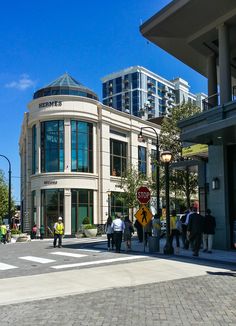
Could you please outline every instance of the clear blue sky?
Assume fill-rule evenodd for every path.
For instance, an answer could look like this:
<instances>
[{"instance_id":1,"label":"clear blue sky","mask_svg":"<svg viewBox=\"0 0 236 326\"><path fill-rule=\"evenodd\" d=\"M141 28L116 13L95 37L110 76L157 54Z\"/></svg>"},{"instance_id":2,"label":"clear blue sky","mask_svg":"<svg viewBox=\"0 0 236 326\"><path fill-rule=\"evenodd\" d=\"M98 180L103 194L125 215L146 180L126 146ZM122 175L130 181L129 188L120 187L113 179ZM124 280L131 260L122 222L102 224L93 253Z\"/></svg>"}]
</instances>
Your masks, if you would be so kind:
<instances>
[{"instance_id":1,"label":"clear blue sky","mask_svg":"<svg viewBox=\"0 0 236 326\"><path fill-rule=\"evenodd\" d=\"M55 79L66 71L76 79L96 92L101 100L101 77L111 73L133 65L141 65L168 79L179 76L185 79L190 83L192 92L206 92L206 79L143 38L139 31L139 24L145 21L171 1L167 0L121 0L117 1L107 0L100 1L96 0L87 1L77 0L43 0L39 1L19 0L3 1L1 6L0 19L1 48L0 53L0 106L1 110L0 129L0 154L6 155L12 161L13 189L13 195L16 201L20 201L20 165L18 143L23 114L27 109L27 103L31 100L34 91ZM0 159L0 169L4 170L6 178L7 176L8 166L4 159Z\"/></svg>"}]
</instances>

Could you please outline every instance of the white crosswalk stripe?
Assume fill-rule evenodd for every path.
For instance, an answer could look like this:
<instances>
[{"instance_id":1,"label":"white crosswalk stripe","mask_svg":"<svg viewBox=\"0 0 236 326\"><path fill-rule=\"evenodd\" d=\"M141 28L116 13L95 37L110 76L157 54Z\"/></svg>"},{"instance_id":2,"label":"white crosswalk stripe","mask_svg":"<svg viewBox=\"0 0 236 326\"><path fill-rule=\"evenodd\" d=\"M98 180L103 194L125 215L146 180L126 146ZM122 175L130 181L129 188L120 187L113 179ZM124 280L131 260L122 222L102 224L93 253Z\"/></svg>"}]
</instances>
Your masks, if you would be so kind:
<instances>
[{"instance_id":1,"label":"white crosswalk stripe","mask_svg":"<svg viewBox=\"0 0 236 326\"><path fill-rule=\"evenodd\" d=\"M74 249L77 251L84 251L89 252L100 253L101 251L100 250L90 249Z\"/></svg>"},{"instance_id":2,"label":"white crosswalk stripe","mask_svg":"<svg viewBox=\"0 0 236 326\"><path fill-rule=\"evenodd\" d=\"M145 256L133 256L129 257L123 257L111 259L101 260L97 261L93 261L78 263L67 264L61 265L51 266L51 268L56 269L64 269L68 268L79 267L95 265L110 263L116 262L133 260L143 258L148 258Z\"/></svg>"},{"instance_id":3,"label":"white crosswalk stripe","mask_svg":"<svg viewBox=\"0 0 236 326\"><path fill-rule=\"evenodd\" d=\"M6 270L15 269L19 267L15 266L3 263L0 263L0 270Z\"/></svg>"},{"instance_id":4,"label":"white crosswalk stripe","mask_svg":"<svg viewBox=\"0 0 236 326\"><path fill-rule=\"evenodd\" d=\"M30 261L39 263L44 264L55 262L55 260L43 258L34 256L26 256L22 257L17 257L20 259Z\"/></svg>"},{"instance_id":5,"label":"white crosswalk stripe","mask_svg":"<svg viewBox=\"0 0 236 326\"><path fill-rule=\"evenodd\" d=\"M50 254L54 255L63 256L70 257L79 258L89 256L84 254L79 254L67 252L62 251L60 252L51 252Z\"/></svg>"}]
</instances>

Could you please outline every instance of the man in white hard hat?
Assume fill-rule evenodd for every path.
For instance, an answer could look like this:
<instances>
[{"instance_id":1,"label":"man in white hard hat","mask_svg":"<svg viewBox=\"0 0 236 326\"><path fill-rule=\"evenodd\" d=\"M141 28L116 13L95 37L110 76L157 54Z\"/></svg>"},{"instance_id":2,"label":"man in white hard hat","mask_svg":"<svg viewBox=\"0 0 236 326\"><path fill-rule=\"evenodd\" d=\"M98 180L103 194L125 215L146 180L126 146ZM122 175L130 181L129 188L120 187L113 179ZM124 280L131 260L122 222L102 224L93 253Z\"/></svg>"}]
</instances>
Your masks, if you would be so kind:
<instances>
[{"instance_id":1,"label":"man in white hard hat","mask_svg":"<svg viewBox=\"0 0 236 326\"><path fill-rule=\"evenodd\" d=\"M59 221L54 224L54 240L53 245L55 249L57 242L57 238L58 240L58 247L61 248L62 244L62 237L64 233L64 225L62 221L62 217L59 217L58 220Z\"/></svg>"}]
</instances>

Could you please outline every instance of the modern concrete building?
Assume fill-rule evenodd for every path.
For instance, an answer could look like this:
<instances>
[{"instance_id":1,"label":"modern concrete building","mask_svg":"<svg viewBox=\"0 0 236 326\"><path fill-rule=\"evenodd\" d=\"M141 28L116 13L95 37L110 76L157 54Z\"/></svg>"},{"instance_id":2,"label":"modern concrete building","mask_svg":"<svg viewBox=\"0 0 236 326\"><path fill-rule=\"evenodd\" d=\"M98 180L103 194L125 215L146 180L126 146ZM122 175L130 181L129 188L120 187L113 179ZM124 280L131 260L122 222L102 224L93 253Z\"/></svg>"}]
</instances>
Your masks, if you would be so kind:
<instances>
[{"instance_id":1,"label":"modern concrete building","mask_svg":"<svg viewBox=\"0 0 236 326\"><path fill-rule=\"evenodd\" d=\"M169 81L141 66L134 66L106 76L102 78L103 88L103 103L120 111L129 113L135 116L140 117L145 120L166 115L177 104L190 102L199 106L202 107L202 102L206 97L206 95L201 93L195 95L190 92L190 86L187 81L179 78Z\"/></svg>"},{"instance_id":2,"label":"modern concrete building","mask_svg":"<svg viewBox=\"0 0 236 326\"><path fill-rule=\"evenodd\" d=\"M122 173L131 165L137 166L141 172L150 176L152 172L151 152L156 150L156 135L152 129L144 129L147 142L140 145L138 141L138 136L141 127L153 127L159 134L159 126L101 104L98 100L97 95L71 77L65 74L50 84L35 92L33 99L28 106L29 112L25 113L20 138L21 176L21 204L23 225L24 231L30 231L33 224L39 225L43 224L51 228L59 216L63 217L65 224L65 235L72 235L76 233L85 217L89 217L91 223L100 224L105 222L109 213L128 213L128 207L118 199L118 195L120 191L119 182Z\"/></svg>"},{"instance_id":3,"label":"modern concrete building","mask_svg":"<svg viewBox=\"0 0 236 326\"><path fill-rule=\"evenodd\" d=\"M174 0L141 26L141 32L145 37L189 66L208 78L208 92L207 107L202 113L179 123L182 130L182 139L186 142L205 144L209 145L208 163L205 178L205 182L209 189L206 200L216 218L217 225L215 241L215 245L220 248L229 249L233 244L233 226L236 219L236 105L234 92L236 85L235 79L236 75L236 4L234 0Z\"/></svg>"}]
</instances>

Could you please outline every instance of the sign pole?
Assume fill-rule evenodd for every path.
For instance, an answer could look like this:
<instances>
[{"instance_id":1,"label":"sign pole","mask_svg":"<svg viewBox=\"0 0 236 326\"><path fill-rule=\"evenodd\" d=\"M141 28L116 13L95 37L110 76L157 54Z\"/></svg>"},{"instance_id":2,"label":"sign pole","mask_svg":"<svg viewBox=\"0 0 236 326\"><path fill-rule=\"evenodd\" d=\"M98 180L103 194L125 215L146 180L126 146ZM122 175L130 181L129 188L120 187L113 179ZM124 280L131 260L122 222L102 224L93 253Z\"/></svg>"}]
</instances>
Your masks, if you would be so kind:
<instances>
[{"instance_id":1,"label":"sign pole","mask_svg":"<svg viewBox=\"0 0 236 326\"><path fill-rule=\"evenodd\" d=\"M145 245L146 247L145 238L145 228L143 225L143 236L144 250L144 254L145 252Z\"/></svg>"}]
</instances>

